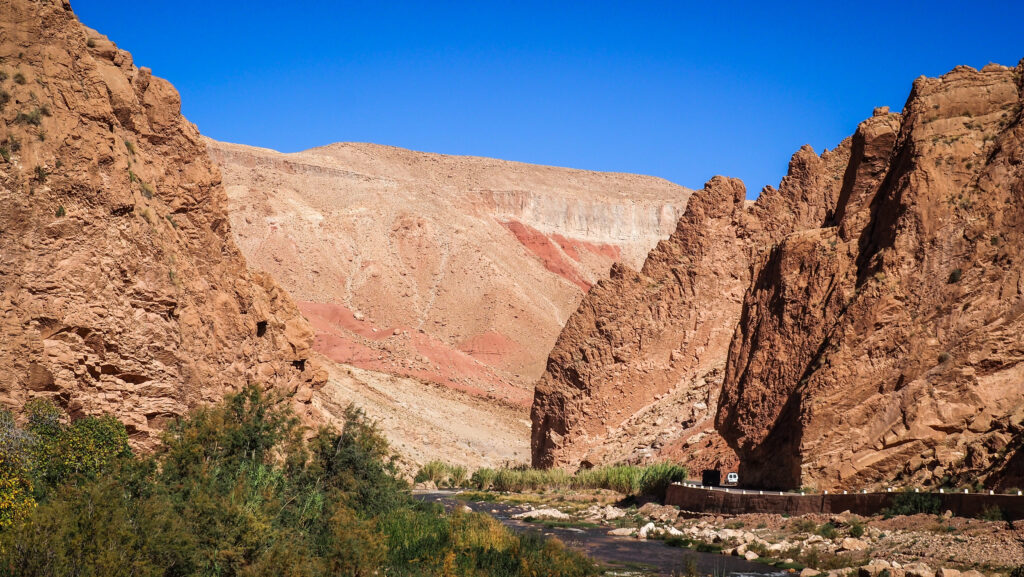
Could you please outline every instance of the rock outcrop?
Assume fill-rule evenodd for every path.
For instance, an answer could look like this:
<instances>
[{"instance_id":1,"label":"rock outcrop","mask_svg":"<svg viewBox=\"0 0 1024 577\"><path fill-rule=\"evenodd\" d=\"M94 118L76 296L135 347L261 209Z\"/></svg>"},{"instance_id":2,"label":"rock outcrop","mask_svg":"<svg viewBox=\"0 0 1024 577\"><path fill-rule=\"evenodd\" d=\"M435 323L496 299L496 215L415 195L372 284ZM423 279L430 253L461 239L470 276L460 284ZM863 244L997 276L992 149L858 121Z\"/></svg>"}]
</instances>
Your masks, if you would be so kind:
<instances>
[{"instance_id":1,"label":"rock outcrop","mask_svg":"<svg viewBox=\"0 0 1024 577\"><path fill-rule=\"evenodd\" d=\"M169 83L134 65L130 55L78 22L66 1L0 0L0 249L0 403L16 408L35 395L52 397L73 415L110 412L125 422L136 445L150 445L164 422L253 381L291 395L301 413L308 414L311 391L325 382L325 374L309 362L313 333L286 293L266 275L250 272L232 239L219 172L210 162L198 130L181 116L179 95Z\"/></svg>"},{"instance_id":2,"label":"rock outcrop","mask_svg":"<svg viewBox=\"0 0 1024 577\"><path fill-rule=\"evenodd\" d=\"M533 460L537 466L574 466L586 461L639 460L673 455L695 464L728 464L709 421L739 457L741 482L753 487L837 489L900 481L973 484L980 480L995 488L1020 485L1024 475L1024 291L1024 129L1021 118L1024 61L1014 69L991 64L980 71L961 66L941 78L918 78L902 115L879 109L837 150L817 158L807 149L798 152L779 190L767 189L750 209L742 207L742 195L723 192L739 185L718 177L694 195L676 233L652 252L640 274L621 268L591 291L560 337L537 389L533 409Z\"/></svg>"},{"instance_id":3,"label":"rock outcrop","mask_svg":"<svg viewBox=\"0 0 1024 577\"><path fill-rule=\"evenodd\" d=\"M758 265L731 348L717 422L720 431L741 456L741 479L765 487L815 486L823 488L879 483L897 479L942 483L986 481L991 486L1018 484L1024 476L1019 449L1024 428L1024 281L1024 126L1021 121L1023 62L1014 69L991 64L980 71L961 66L940 78L918 78L901 116L880 111L858 128L835 215L822 229L789 235Z\"/></svg>"},{"instance_id":4,"label":"rock outcrop","mask_svg":"<svg viewBox=\"0 0 1024 577\"><path fill-rule=\"evenodd\" d=\"M438 155L373 144L344 143L290 154L208 140L209 151L224 173L235 239L251 263L267 271L293 295L317 331L315 348L336 363L433 382L474 395L510 402L524 409L530 404L533 384L543 371L545 359L565 321L592 284L606 277L613 262L639 263L652 247L671 233L691 191L659 178L532 165L484 158Z\"/></svg>"},{"instance_id":5,"label":"rock outcrop","mask_svg":"<svg viewBox=\"0 0 1024 577\"><path fill-rule=\"evenodd\" d=\"M847 143L819 157L807 146L793 156L788 175L777 190L767 187L756 204L747 203L742 182L717 176L693 195L674 233L651 252L639 273L617 264L608 280L596 284L567 323L548 360L547 369L536 388L532 411L532 456L535 467L573 467L610 461L644 461L686 455L691 465L731 467L736 459L711 428L730 342L750 279L751 262L770 244L791 231L820 226L831 213L839 194L840 176L850 154Z\"/></svg>"}]
</instances>

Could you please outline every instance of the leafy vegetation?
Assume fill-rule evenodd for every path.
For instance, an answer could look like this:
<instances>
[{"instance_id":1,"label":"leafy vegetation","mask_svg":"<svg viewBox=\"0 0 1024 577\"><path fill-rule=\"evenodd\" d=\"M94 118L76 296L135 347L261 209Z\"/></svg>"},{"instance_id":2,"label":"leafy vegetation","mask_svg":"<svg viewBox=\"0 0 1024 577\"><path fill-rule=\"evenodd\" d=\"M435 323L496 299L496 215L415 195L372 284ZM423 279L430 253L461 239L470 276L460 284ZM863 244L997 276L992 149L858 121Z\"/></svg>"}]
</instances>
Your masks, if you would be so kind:
<instances>
[{"instance_id":1,"label":"leafy vegetation","mask_svg":"<svg viewBox=\"0 0 1024 577\"><path fill-rule=\"evenodd\" d=\"M515 492L561 489L605 489L615 491L629 496L646 495L663 498L670 483L686 480L687 468L671 463L658 463L647 466L619 465L582 470L571 476L561 469L503 468L496 470L485 468L479 469L471 476L470 483L475 489Z\"/></svg>"},{"instance_id":2,"label":"leafy vegetation","mask_svg":"<svg viewBox=\"0 0 1024 577\"><path fill-rule=\"evenodd\" d=\"M865 526L863 522L855 519L856 520L851 521L848 531L851 537L858 538L862 537L865 532Z\"/></svg>"},{"instance_id":3,"label":"leafy vegetation","mask_svg":"<svg viewBox=\"0 0 1024 577\"><path fill-rule=\"evenodd\" d=\"M468 478L468 471L464 466L448 464L438 460L434 460L427 463L420 469L414 478L414 482L418 483L428 481L432 482L439 487L443 486L452 487L462 487L466 485Z\"/></svg>"},{"instance_id":4,"label":"leafy vegetation","mask_svg":"<svg viewBox=\"0 0 1024 577\"><path fill-rule=\"evenodd\" d=\"M886 516L909 515L922 513L929 514L939 514L941 507L941 498L936 495L925 493L919 493L908 490L894 495L892 506L883 510L882 513Z\"/></svg>"},{"instance_id":5,"label":"leafy vegetation","mask_svg":"<svg viewBox=\"0 0 1024 577\"><path fill-rule=\"evenodd\" d=\"M45 106L37 107L27 113L23 112L18 113L15 118L15 122L37 126L41 124L43 117L49 117L50 113L49 108Z\"/></svg>"},{"instance_id":6,"label":"leafy vegetation","mask_svg":"<svg viewBox=\"0 0 1024 577\"><path fill-rule=\"evenodd\" d=\"M13 75L13 79L16 84L22 85L26 84L27 80L23 73L19 71Z\"/></svg>"},{"instance_id":7,"label":"leafy vegetation","mask_svg":"<svg viewBox=\"0 0 1024 577\"><path fill-rule=\"evenodd\" d=\"M128 449L126 429L112 417L88 417L71 422L59 408L44 400L26 405L27 423L20 427L10 413L0 413L0 549L0 576L249 576L276 575L306 577L333 575L486 576L554 575L572 577L597 574L596 566L556 541L536 534L514 535L488 516L460 513L445 514L440 506L415 503L397 474L386 443L358 409L347 409L342 430L323 428L314 433L302 427L285 406L252 385L217 406L199 409L167 430L157 455L138 458Z\"/></svg>"}]
</instances>

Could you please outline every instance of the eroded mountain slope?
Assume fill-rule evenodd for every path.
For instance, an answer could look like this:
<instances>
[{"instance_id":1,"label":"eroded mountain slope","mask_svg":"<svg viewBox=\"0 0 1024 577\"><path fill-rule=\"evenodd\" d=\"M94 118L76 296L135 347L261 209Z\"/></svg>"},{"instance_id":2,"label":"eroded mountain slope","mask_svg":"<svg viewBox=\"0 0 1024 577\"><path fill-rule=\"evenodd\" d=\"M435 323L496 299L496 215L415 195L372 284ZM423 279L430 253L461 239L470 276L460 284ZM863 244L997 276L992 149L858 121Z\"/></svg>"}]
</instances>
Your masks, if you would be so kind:
<instances>
[{"instance_id":1,"label":"eroded mountain slope","mask_svg":"<svg viewBox=\"0 0 1024 577\"><path fill-rule=\"evenodd\" d=\"M466 392L529 406L533 384L563 323L592 284L605 277L614 261L638 263L656 242L670 233L691 192L661 179L634 175L582 171L473 157L444 156L370 144L337 144L293 154L209 141L209 149L225 175L236 239L251 262L269 272L300 301L300 306L317 330L316 349L335 362L438 383Z\"/></svg>"}]
</instances>

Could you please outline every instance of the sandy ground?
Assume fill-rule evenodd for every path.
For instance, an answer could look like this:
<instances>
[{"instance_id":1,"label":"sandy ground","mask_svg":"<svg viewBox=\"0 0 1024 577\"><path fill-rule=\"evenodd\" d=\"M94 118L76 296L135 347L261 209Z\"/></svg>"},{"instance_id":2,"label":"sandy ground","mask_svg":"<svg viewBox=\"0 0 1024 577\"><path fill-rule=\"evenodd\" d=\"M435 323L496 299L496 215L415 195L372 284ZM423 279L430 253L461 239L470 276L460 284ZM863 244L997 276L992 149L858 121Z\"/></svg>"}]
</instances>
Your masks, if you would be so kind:
<instances>
[{"instance_id":1,"label":"sandy ground","mask_svg":"<svg viewBox=\"0 0 1024 577\"><path fill-rule=\"evenodd\" d=\"M507 462L528 462L530 426L528 409L461 392L425 381L391 375L338 364L322 359L331 374L328 384L314 395L313 402L320 410L337 418L350 403L354 403L376 422L401 459L403 469L413 474L420 464L433 459L466 466L471 471L482 466L499 466Z\"/></svg>"}]
</instances>

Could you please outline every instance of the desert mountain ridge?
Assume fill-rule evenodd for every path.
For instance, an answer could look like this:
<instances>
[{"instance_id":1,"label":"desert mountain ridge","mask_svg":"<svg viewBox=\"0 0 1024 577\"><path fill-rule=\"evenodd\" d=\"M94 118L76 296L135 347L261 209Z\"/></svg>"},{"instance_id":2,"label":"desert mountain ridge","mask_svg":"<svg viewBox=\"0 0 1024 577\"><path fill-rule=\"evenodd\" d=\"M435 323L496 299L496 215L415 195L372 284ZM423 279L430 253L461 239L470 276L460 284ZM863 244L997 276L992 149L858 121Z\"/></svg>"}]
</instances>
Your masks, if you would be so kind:
<instances>
[{"instance_id":1,"label":"desert mountain ridge","mask_svg":"<svg viewBox=\"0 0 1024 577\"><path fill-rule=\"evenodd\" d=\"M314 401L340 407L347 400L362 403L390 434L393 442L415 459L434 457L474 464L527 460L529 431L527 409L547 355L562 326L592 284L607 276L613 262L641 263L648 250L671 233L692 191L660 178L620 173L603 173L477 157L440 155L368 143L338 143L294 153L207 140L207 148L223 174L234 238L251 264L269 273L291 293L317 333L313 347L331 370L330 383L314 396ZM404 395L417 380L424 395L444 394L449 404L466 411L464 422L436 419L437 406Z\"/></svg>"}]
</instances>

